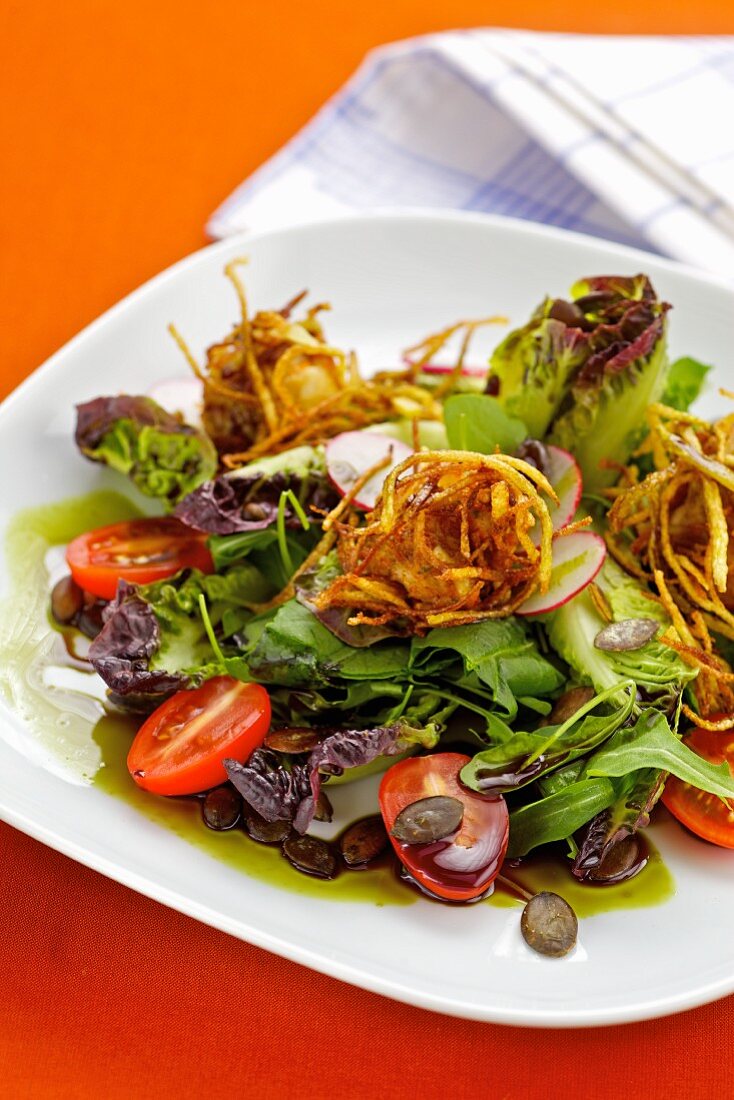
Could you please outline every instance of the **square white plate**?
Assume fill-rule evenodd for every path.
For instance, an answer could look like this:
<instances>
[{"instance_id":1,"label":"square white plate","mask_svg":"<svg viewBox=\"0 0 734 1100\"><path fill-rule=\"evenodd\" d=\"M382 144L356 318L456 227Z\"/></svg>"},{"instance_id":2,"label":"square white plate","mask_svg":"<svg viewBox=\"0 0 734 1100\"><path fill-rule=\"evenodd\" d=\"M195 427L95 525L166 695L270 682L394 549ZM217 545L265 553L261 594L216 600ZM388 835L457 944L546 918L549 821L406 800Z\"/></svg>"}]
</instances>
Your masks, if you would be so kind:
<instances>
[{"instance_id":1,"label":"square white plate","mask_svg":"<svg viewBox=\"0 0 734 1100\"><path fill-rule=\"evenodd\" d=\"M0 710L0 815L11 824L119 881L229 933L344 980L420 1006L486 1021L543 1026L593 1025L642 1019L703 1003L734 990L734 855L696 841L667 821L654 834L677 883L675 897L659 907L606 913L581 921L579 948L565 961L545 960L526 949L519 932L520 908L445 907L422 900L406 907L344 902L286 892L216 860L96 787L72 781L80 758L64 760L63 730L55 753L42 749L33 733L33 715L20 704ZM367 367L394 365L403 346L457 318L501 313L520 324L545 293L563 294L578 276L648 271L659 294L672 303L671 342L673 354L691 354L718 367L700 409L717 413L716 385L732 384L731 350L734 292L713 279L652 256L558 230L484 216L404 211L360 216L219 243L184 260L130 296L83 332L29 379L0 409L0 450L3 488L0 517L3 527L19 509L114 485L109 476L78 456L72 441L74 403L108 392L144 392L153 381L182 373L180 357L165 329L174 320L198 356L237 319L237 305L221 270L229 259L246 253L252 262L245 276L254 307L277 306L303 287L334 306L327 320L329 336L338 345L356 348ZM42 641L43 622L26 624Z\"/></svg>"}]
</instances>

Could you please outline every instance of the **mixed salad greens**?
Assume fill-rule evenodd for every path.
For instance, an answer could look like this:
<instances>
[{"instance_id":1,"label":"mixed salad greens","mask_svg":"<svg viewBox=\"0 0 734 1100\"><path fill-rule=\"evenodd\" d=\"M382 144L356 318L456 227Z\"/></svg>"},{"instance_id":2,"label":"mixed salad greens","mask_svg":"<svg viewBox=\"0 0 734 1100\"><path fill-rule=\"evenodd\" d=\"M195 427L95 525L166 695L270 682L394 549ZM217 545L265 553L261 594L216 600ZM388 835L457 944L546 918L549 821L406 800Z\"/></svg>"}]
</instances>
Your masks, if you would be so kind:
<instances>
[{"instance_id":1,"label":"mixed salad greens","mask_svg":"<svg viewBox=\"0 0 734 1100\"><path fill-rule=\"evenodd\" d=\"M245 818L252 837L278 844L301 871L330 877L339 855L308 831L313 819L329 818L329 785L381 771L380 819L361 825L340 857L349 867L369 862L391 842L406 875L434 897L465 902L485 895L504 864L550 844L565 844L570 871L578 880L607 885L640 872L647 855L640 834L660 796L686 826L710 841L734 848L734 693L730 658L734 633L734 417L711 426L688 413L708 369L691 358L669 363L666 346L668 310L645 275L584 278L567 299L548 298L495 348L488 369L466 364L471 335L483 321L461 322L409 350L403 368L363 380L354 357L327 343L317 306L294 318L302 299L250 316L236 265L230 265L243 316L201 369L174 331L196 375L162 408L152 395L101 396L78 407L76 442L84 455L126 475L164 514L89 532L67 547L71 575L54 590L52 607L59 622L83 625L98 608L89 659L108 686L112 705L141 715L128 761L132 781L158 795L202 795L208 825L229 829ZM175 409L192 405L192 392L202 403L188 424ZM461 343L455 363L436 360L457 337Z\"/></svg>"}]
</instances>

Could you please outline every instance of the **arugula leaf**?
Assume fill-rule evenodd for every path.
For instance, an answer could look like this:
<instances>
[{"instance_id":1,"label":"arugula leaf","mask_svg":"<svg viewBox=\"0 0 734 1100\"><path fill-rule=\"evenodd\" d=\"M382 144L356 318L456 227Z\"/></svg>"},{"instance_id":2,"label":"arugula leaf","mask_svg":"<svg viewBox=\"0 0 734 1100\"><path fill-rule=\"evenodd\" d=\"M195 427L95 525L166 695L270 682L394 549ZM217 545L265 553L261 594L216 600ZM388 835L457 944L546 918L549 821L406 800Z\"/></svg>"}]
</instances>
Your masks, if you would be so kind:
<instances>
[{"instance_id":1,"label":"arugula leaf","mask_svg":"<svg viewBox=\"0 0 734 1100\"><path fill-rule=\"evenodd\" d=\"M515 618L491 620L472 625L434 629L424 637L412 639L410 663L413 669L436 672L450 661L448 652L452 651L461 657L466 675L474 674L481 683L490 689L496 708L510 720L517 715L517 698L550 695L564 683L564 676L540 653L528 627Z\"/></svg>"},{"instance_id":2,"label":"arugula leaf","mask_svg":"<svg viewBox=\"0 0 734 1100\"><path fill-rule=\"evenodd\" d=\"M453 449L471 451L483 454L493 454L498 450L502 453L513 454L528 435L527 428L521 420L508 416L499 401L490 396L477 394L455 394L444 402L444 419L449 446Z\"/></svg>"},{"instance_id":3,"label":"arugula leaf","mask_svg":"<svg viewBox=\"0 0 734 1100\"><path fill-rule=\"evenodd\" d=\"M548 796L554 794L580 779L585 768L586 760L582 758L578 758L573 762L539 778L538 787L543 796Z\"/></svg>"},{"instance_id":4,"label":"arugula leaf","mask_svg":"<svg viewBox=\"0 0 734 1100\"><path fill-rule=\"evenodd\" d=\"M645 768L666 771L697 788L724 799L734 798L734 776L726 762L716 765L700 757L683 743L671 730L665 717L658 711L648 710L643 712L633 727L629 729L618 730L609 743L591 757L585 769L585 774L591 776L618 777Z\"/></svg>"},{"instance_id":5,"label":"arugula leaf","mask_svg":"<svg viewBox=\"0 0 734 1100\"><path fill-rule=\"evenodd\" d=\"M631 681L626 684L626 699L621 705L613 706L609 713L592 713L600 707L609 711L609 705L619 693L617 688L611 689L595 697L564 723L547 726L533 732L515 732L510 739L477 754L461 771L461 780L468 787L481 793L494 793L522 787L542 775L587 753L611 736L631 714L635 699L635 684Z\"/></svg>"},{"instance_id":6,"label":"arugula leaf","mask_svg":"<svg viewBox=\"0 0 734 1100\"><path fill-rule=\"evenodd\" d=\"M617 789L612 781L606 778L590 778L571 783L555 793L540 800L517 809L510 814L510 832L507 857L517 858L525 855L538 846L567 838L599 813L613 804L617 796Z\"/></svg>"},{"instance_id":7,"label":"arugula leaf","mask_svg":"<svg viewBox=\"0 0 734 1100\"><path fill-rule=\"evenodd\" d=\"M712 368L691 357L683 357L674 361L670 366L662 399L662 403L680 411L686 412L699 395L707 375Z\"/></svg>"}]
</instances>

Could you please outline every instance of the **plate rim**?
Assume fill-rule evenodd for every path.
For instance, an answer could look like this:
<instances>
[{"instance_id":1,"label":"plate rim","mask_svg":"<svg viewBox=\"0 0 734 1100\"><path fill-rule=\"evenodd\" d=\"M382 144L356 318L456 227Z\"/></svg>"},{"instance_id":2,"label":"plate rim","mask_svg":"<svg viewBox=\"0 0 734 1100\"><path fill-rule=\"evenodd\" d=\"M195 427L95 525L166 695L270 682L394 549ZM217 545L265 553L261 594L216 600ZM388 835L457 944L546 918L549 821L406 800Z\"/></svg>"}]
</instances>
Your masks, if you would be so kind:
<instances>
[{"instance_id":1,"label":"plate rim","mask_svg":"<svg viewBox=\"0 0 734 1100\"><path fill-rule=\"evenodd\" d=\"M240 241L244 244L266 238L288 237L293 232L331 227L336 225L378 221L427 221L454 224L475 224L500 230L509 229L525 236L558 241L574 241L581 247L602 248L621 259L636 259L688 277L734 296L734 284L721 276L686 263L648 251L573 230L503 215L420 206L400 207L387 206L287 224L281 228L239 232L209 243L187 254L140 284L84 326L25 377L0 403L0 414L5 414L33 380L51 370L59 359L74 351L80 342L97 333L109 322L133 306L137 300L172 279L183 268L194 267L211 256L228 251L234 242Z\"/></svg>"},{"instance_id":2,"label":"plate rim","mask_svg":"<svg viewBox=\"0 0 734 1100\"><path fill-rule=\"evenodd\" d=\"M112 859L24 813L10 791L0 790L0 819L60 853L149 898L226 933L336 979L422 1009L490 1023L536 1028L595 1027L630 1023L686 1011L734 992L734 971L679 993L638 1001L631 1005L585 1009L534 1009L485 1006L411 987L342 961L331 959L293 941L276 936L240 917L235 922L216 909L212 909L149 876ZM138 286L81 329L32 372L0 402L0 418L13 414L15 404L32 384L55 369L83 343L185 269L191 269L240 243L244 246L266 238L286 238L298 231L376 222L412 221L461 225L473 224L542 240L569 241L583 248L603 249L611 260L646 263L724 292L734 301L734 286L725 278L644 250L557 227L499 215L421 207L387 207L289 224L281 228L234 234L194 250ZM12 708L3 702L3 709L12 714Z\"/></svg>"}]
</instances>

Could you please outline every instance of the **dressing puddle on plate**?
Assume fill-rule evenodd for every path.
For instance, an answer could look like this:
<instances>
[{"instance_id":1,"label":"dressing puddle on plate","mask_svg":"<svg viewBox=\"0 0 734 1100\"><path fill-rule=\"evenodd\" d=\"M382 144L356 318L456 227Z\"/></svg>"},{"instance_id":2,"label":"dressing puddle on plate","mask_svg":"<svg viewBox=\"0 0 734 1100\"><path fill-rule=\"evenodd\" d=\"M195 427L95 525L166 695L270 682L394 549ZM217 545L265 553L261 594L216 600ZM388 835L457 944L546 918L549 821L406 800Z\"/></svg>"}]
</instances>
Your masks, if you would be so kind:
<instances>
[{"instance_id":1,"label":"dressing puddle on plate","mask_svg":"<svg viewBox=\"0 0 734 1100\"><path fill-rule=\"evenodd\" d=\"M48 611L51 586L65 571L59 547L89 529L140 515L138 510L124 495L102 491L20 513L10 524L5 542L11 589L0 607L0 691L23 719L27 730L21 751L73 783L94 786L130 806L218 860L250 876L298 894L338 901L356 901L379 905L408 905L419 899L417 891L399 879L392 854L387 853L363 870L343 870L329 882L296 871L282 855L278 846L254 842L238 827L224 833L211 830L203 823L200 802L194 798L169 799L150 795L136 786L127 772L126 757L137 721L108 708L102 683L90 670L77 632L63 632L53 625ZM662 904L675 894L674 880L656 849L648 841L649 861L637 876L618 885L584 886L573 879L561 856L535 856L502 870L506 883L498 884L488 903L505 907L523 904L528 894L550 889L565 898L581 918L614 909L639 908ZM327 788L343 827L359 816L376 812L376 780ZM328 840L338 832L338 825L316 825L313 830Z\"/></svg>"}]
</instances>

